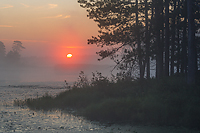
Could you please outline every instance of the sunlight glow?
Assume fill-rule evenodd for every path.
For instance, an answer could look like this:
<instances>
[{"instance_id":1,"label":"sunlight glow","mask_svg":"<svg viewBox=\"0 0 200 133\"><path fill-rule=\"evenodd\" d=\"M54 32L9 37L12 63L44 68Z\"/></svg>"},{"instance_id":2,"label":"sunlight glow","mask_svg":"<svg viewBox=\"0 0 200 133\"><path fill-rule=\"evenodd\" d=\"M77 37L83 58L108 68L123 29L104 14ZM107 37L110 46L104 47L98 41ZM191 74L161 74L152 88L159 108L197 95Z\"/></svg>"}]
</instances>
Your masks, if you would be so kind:
<instances>
[{"instance_id":1,"label":"sunlight glow","mask_svg":"<svg viewBox=\"0 0 200 133\"><path fill-rule=\"evenodd\" d=\"M71 58L73 56L70 52L68 55L67 53L67 58Z\"/></svg>"}]
</instances>

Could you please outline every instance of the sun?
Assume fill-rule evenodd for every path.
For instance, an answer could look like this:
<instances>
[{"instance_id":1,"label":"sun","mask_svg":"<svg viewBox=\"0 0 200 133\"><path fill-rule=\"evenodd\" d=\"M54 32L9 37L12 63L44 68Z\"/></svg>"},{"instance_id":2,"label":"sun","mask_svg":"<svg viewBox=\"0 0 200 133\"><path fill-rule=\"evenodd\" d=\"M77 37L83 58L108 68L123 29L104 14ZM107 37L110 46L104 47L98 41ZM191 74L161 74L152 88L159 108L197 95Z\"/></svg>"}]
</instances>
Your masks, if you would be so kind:
<instances>
[{"instance_id":1,"label":"sun","mask_svg":"<svg viewBox=\"0 0 200 133\"><path fill-rule=\"evenodd\" d=\"M73 55L70 53L68 53L67 56L67 58L72 58Z\"/></svg>"}]
</instances>

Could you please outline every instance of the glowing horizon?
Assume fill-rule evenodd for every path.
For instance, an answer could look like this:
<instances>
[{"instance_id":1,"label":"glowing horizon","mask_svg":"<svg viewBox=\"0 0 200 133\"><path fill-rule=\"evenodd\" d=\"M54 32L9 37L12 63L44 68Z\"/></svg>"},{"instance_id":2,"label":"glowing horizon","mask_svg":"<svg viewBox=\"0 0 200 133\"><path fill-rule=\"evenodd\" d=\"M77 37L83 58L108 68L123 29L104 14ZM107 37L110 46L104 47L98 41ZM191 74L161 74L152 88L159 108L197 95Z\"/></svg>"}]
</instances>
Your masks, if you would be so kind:
<instances>
[{"instance_id":1,"label":"glowing horizon","mask_svg":"<svg viewBox=\"0 0 200 133\"><path fill-rule=\"evenodd\" d=\"M77 1L73 0L66 1L58 0L51 1L45 0L41 1L37 0L33 1L17 0L19 1L6 0L8 1L0 1L0 12L2 12L0 15L1 19L0 26L0 39L4 44L7 52L12 48L13 41L17 40L21 41L23 45L26 49L21 52L22 57L29 56L44 56L65 57L68 52L72 52L76 55L81 54L94 54L98 51L95 45L87 45L87 39L93 35L97 35L98 28L95 22L87 18L87 13L85 9L81 8Z\"/></svg>"}]
</instances>

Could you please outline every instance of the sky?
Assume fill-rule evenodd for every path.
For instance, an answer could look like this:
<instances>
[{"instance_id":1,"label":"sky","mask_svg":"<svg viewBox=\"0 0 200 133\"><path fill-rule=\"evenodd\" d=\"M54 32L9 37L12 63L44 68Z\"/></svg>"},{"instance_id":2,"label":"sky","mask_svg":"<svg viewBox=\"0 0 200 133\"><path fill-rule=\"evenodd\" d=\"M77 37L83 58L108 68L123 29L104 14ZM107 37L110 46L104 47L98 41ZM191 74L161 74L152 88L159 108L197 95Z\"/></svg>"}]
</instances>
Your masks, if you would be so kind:
<instances>
[{"instance_id":1,"label":"sky","mask_svg":"<svg viewBox=\"0 0 200 133\"><path fill-rule=\"evenodd\" d=\"M22 57L28 57L47 58L55 63L60 64L64 64L67 62L78 62L97 63L98 55L97 57L96 52L100 50L96 45L88 45L86 40L92 37L98 35L98 29L97 25L94 21L87 18L87 13L85 9L81 8L77 0L0 0L0 41L2 41L6 47L7 52L11 49L13 42L17 40L22 42L23 45L26 49L20 52ZM67 53L72 53L73 55L72 59L67 59L66 56Z\"/></svg>"}]
</instances>

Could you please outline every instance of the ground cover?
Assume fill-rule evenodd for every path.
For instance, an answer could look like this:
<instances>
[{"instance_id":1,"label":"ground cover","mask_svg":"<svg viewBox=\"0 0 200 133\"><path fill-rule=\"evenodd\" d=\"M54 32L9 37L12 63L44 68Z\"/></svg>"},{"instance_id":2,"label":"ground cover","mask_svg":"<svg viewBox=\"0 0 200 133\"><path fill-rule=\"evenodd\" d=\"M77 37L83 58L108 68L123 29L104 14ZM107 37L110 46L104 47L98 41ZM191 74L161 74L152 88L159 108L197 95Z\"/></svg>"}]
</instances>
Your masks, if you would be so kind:
<instances>
[{"instance_id":1,"label":"ground cover","mask_svg":"<svg viewBox=\"0 0 200 133\"><path fill-rule=\"evenodd\" d=\"M199 128L200 122L200 86L196 85L192 86L187 86L183 77L170 77L159 79L153 79L135 80L133 81L124 79L110 80L106 77L100 76L102 74L94 75L91 81L87 80L87 78L83 74L79 76L79 80L71 87L67 87L70 89L55 96L53 96L46 94L44 96L37 98L30 98L23 101L19 100L15 100L14 104L19 106L26 105L31 109L36 110L45 110L62 109L66 110L73 109L77 115L81 115L87 119L92 120L109 123L137 124L142 125L170 126L180 126L192 128Z\"/></svg>"}]
</instances>

